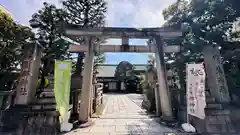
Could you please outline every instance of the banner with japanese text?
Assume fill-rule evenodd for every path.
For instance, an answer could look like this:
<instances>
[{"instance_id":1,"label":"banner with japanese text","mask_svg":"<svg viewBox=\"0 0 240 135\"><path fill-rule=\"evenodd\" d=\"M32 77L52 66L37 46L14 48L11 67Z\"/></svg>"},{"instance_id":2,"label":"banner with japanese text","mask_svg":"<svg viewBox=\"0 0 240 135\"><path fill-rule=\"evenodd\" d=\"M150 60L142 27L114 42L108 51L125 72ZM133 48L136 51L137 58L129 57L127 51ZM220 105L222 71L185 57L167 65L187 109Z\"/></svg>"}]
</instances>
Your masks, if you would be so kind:
<instances>
[{"instance_id":1,"label":"banner with japanese text","mask_svg":"<svg viewBox=\"0 0 240 135\"><path fill-rule=\"evenodd\" d=\"M187 70L187 111L190 115L203 119L205 118L205 111L204 111L206 106L205 87L205 78L206 76L203 64L187 64L186 68Z\"/></svg>"},{"instance_id":2,"label":"banner with japanese text","mask_svg":"<svg viewBox=\"0 0 240 135\"><path fill-rule=\"evenodd\" d=\"M55 62L54 77L54 88L55 98L57 105L57 110L59 111L60 115L60 122L62 123L64 118L67 113L69 106L70 91L71 71L71 61L60 61L56 60Z\"/></svg>"}]
</instances>

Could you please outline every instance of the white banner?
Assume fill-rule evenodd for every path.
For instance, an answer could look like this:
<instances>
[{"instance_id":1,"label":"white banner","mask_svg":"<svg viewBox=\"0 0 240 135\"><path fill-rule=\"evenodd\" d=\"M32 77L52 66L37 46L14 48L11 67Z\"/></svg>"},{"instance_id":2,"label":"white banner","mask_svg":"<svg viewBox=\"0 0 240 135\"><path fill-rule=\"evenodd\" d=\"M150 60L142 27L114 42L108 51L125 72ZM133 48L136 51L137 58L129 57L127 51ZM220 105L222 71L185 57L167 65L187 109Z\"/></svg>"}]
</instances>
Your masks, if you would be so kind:
<instances>
[{"instance_id":1,"label":"white banner","mask_svg":"<svg viewBox=\"0 0 240 135\"><path fill-rule=\"evenodd\" d=\"M204 110L206 106L205 87L205 73L203 64L187 64L186 68L187 70L187 110L188 114L192 115L201 119L204 119L205 117L205 112Z\"/></svg>"}]
</instances>

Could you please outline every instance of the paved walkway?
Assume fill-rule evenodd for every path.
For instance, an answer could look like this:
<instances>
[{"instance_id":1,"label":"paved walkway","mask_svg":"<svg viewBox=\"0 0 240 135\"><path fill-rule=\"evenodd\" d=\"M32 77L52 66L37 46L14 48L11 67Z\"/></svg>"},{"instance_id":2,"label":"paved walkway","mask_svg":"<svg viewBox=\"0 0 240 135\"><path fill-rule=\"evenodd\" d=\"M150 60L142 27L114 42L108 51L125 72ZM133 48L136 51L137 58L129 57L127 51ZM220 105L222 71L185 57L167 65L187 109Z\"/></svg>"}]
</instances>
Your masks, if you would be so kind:
<instances>
[{"instance_id":1,"label":"paved walkway","mask_svg":"<svg viewBox=\"0 0 240 135\"><path fill-rule=\"evenodd\" d=\"M99 119L95 119L95 125L91 127L81 129L77 129L71 132L72 133L68 133L65 135L164 135L164 133L169 132L176 132L173 130L168 128L161 125L156 122L157 118L153 118L146 114L146 112L139 106L132 101L128 96L129 95L121 94L117 94L115 95L111 94L109 98L105 108L104 113Z\"/></svg>"}]
</instances>

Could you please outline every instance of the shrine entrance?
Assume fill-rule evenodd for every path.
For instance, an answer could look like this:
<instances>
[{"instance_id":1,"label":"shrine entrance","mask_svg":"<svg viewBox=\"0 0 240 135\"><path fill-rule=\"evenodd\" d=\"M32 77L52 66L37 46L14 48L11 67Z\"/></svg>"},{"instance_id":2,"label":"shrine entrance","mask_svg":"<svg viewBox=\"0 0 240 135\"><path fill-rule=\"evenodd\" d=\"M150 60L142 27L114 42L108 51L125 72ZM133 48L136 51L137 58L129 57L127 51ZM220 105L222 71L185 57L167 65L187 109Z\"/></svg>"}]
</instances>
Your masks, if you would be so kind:
<instances>
[{"instance_id":1,"label":"shrine entrance","mask_svg":"<svg viewBox=\"0 0 240 135\"><path fill-rule=\"evenodd\" d=\"M77 25L67 25L63 26L65 33L68 37L85 37L85 43L80 45L70 45L69 52L86 52L84 63L83 78L81 95L79 95L81 100L78 115L79 113L79 121L83 122L87 122L89 119L90 108L92 103L92 89L93 67L95 53L118 52L154 53L156 57L159 92L156 93L156 104L157 110L162 112L163 119L172 119L172 113L171 98L169 93L169 89L167 84L166 73L164 58L164 52L180 52L180 46L174 45L167 45L163 40L174 39L182 35L181 27L177 27L175 28L171 27L165 28L143 28L139 29L133 28L120 28L112 27L90 28L83 28ZM93 42L96 37L105 39L114 38L118 38L122 40L122 44L118 45L103 45L97 44ZM148 45L129 45L129 39L149 39Z\"/></svg>"}]
</instances>

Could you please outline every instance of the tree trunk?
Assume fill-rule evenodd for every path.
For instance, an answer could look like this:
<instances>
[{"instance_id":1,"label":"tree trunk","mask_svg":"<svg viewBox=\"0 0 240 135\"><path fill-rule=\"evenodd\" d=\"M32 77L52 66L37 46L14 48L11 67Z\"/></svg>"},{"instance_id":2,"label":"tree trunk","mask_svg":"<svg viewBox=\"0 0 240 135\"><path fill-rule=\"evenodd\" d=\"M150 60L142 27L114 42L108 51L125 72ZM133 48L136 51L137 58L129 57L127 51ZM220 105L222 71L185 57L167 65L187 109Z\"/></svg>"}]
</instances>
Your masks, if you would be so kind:
<instances>
[{"instance_id":1,"label":"tree trunk","mask_svg":"<svg viewBox=\"0 0 240 135\"><path fill-rule=\"evenodd\" d=\"M78 53L78 56L76 65L76 69L75 74L80 74L81 75L83 65L84 53Z\"/></svg>"}]
</instances>

